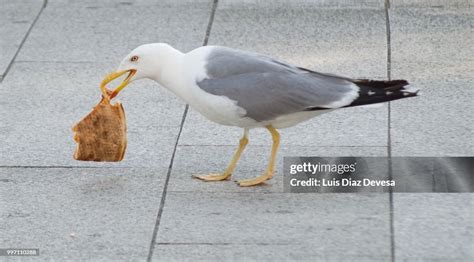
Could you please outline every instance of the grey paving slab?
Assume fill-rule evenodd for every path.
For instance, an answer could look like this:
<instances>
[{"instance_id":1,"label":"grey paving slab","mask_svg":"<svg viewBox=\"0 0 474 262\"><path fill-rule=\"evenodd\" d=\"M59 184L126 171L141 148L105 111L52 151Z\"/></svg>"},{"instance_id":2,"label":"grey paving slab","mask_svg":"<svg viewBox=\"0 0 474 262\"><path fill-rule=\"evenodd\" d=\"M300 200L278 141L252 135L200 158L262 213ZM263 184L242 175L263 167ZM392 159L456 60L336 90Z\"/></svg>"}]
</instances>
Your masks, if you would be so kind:
<instances>
[{"instance_id":1,"label":"grey paving slab","mask_svg":"<svg viewBox=\"0 0 474 262\"><path fill-rule=\"evenodd\" d=\"M166 42L184 51L194 49L202 44L205 34L211 9L211 2L199 2L195 3L179 2L173 3L164 3L158 2L150 6L138 6L119 4L112 6L98 6L64 5L58 6L52 5L45 9L40 19L36 25L18 58L19 61L113 61L117 63L134 48L142 44L157 42Z\"/></svg>"},{"instance_id":2,"label":"grey paving slab","mask_svg":"<svg viewBox=\"0 0 474 262\"><path fill-rule=\"evenodd\" d=\"M43 4L43 0L23 1L14 1L0 0L0 35L2 36L0 39L0 80L1 80L25 36L28 30L41 9Z\"/></svg>"},{"instance_id":3,"label":"grey paving slab","mask_svg":"<svg viewBox=\"0 0 474 262\"><path fill-rule=\"evenodd\" d=\"M421 89L422 96L392 104L392 148L394 156L444 156L448 155L471 156L474 152L474 144L471 138L474 127L473 121L465 121L471 118L474 107L472 103L474 78L472 71L474 61L471 55L474 51L474 40L471 35L474 14L472 9L393 9L391 13L392 47L392 77L408 79L414 87Z\"/></svg>"},{"instance_id":4,"label":"grey paving slab","mask_svg":"<svg viewBox=\"0 0 474 262\"><path fill-rule=\"evenodd\" d=\"M246 188L240 188L232 180L250 178L258 176L262 174L266 167L270 151L270 146L257 146L249 145L244 152L233 175L231 180L222 182L205 182L191 178L192 175L214 173L220 173L226 168L237 146L179 146L177 150L170 180L168 191L188 191L211 192L237 192L244 193L267 192L283 192L283 157L288 156L382 156L386 155L387 147L312 147L290 146L283 146L278 153L275 176L264 185L256 187Z\"/></svg>"},{"instance_id":5,"label":"grey paving slab","mask_svg":"<svg viewBox=\"0 0 474 262\"><path fill-rule=\"evenodd\" d=\"M100 99L98 84L105 73L113 68L111 63L96 64L88 63L17 63L3 83L0 90L0 111L9 113L0 115L0 145L0 165L35 165L48 166L55 165L90 166L160 166L167 165L175 142L184 109L184 105L167 91L150 81L141 81L130 85L118 99L124 104L128 127L128 148L124 161L110 164L75 161L71 158L75 148L72 129L73 124L85 116Z\"/></svg>"},{"instance_id":6,"label":"grey paving slab","mask_svg":"<svg viewBox=\"0 0 474 262\"><path fill-rule=\"evenodd\" d=\"M451 7L469 7L473 6L474 1L470 0L390 0L390 3L391 7L432 7L436 8Z\"/></svg>"},{"instance_id":7,"label":"grey paving slab","mask_svg":"<svg viewBox=\"0 0 474 262\"><path fill-rule=\"evenodd\" d=\"M471 261L474 259L473 242L474 239L472 222L474 218L473 210L474 206L474 195L470 193L460 194L394 194L394 220L395 242L395 253L397 261Z\"/></svg>"},{"instance_id":8,"label":"grey paving slab","mask_svg":"<svg viewBox=\"0 0 474 262\"><path fill-rule=\"evenodd\" d=\"M361 8L380 8L384 7L384 0L321 0L295 0L293 1L277 0L219 0L219 4L222 6L228 6L245 4L250 5L262 6L266 6L271 5L276 3L280 4L293 5L309 5L321 7L330 7Z\"/></svg>"},{"instance_id":9,"label":"grey paving slab","mask_svg":"<svg viewBox=\"0 0 474 262\"><path fill-rule=\"evenodd\" d=\"M58 260L65 261L80 260L129 261L146 259L158 210L166 168L146 169L91 168L0 168L0 197L2 204L0 211L0 247L27 247L40 249L40 256L31 258L45 261Z\"/></svg>"},{"instance_id":10,"label":"grey paving slab","mask_svg":"<svg viewBox=\"0 0 474 262\"><path fill-rule=\"evenodd\" d=\"M364 255L354 254L346 255L344 251L334 254L321 253L319 249L308 246L300 245L243 245L234 244L228 245L215 245L201 244L191 245L169 244L155 246L155 251L158 255L152 261L246 261L348 261L389 261L388 257L377 255Z\"/></svg>"},{"instance_id":11,"label":"grey paving slab","mask_svg":"<svg viewBox=\"0 0 474 262\"><path fill-rule=\"evenodd\" d=\"M208 44L226 46L264 53L297 65L325 72L329 72L356 77L368 77L383 78L386 70L386 42L384 13L383 9L355 9L321 8L317 6L297 5L285 6L281 4L268 2L265 6L256 5L235 4L231 6L218 7ZM295 127L284 131L283 144L321 146L386 146L387 114L386 105L376 108L350 108L324 115ZM215 145L234 144L241 134L240 130L236 129L228 136L229 129L209 122L197 114L190 112L182 135L181 144L211 144Z\"/></svg>"},{"instance_id":12,"label":"grey paving slab","mask_svg":"<svg viewBox=\"0 0 474 262\"><path fill-rule=\"evenodd\" d=\"M474 60L469 56L474 50L473 44L474 40L470 35L470 30L474 22L473 16L474 10L471 8L449 8L445 9L435 8L426 8L422 9L408 8L390 9L390 19L392 38L392 63L425 62L430 62L437 66L446 66L449 74L455 74L455 76L462 76L470 68L466 64ZM453 69L452 66L458 66Z\"/></svg>"},{"instance_id":13,"label":"grey paving slab","mask_svg":"<svg viewBox=\"0 0 474 262\"><path fill-rule=\"evenodd\" d=\"M311 259L325 257L347 259L351 256L362 257L371 257L383 261L390 260L390 248L388 195L384 194L355 195L351 194L271 194L213 193L185 193L169 192L167 198L157 239L158 248L154 254L155 259L161 258L160 249L167 256L175 260L199 258L200 252L195 251L201 246L192 246L187 244L209 244L208 252L217 252L211 256L235 257L242 252L242 248L229 249L235 245L249 245L246 257L254 260L263 255L260 251L259 245L265 245L263 252L275 249L277 244L281 250L291 252L293 246L298 246L296 251L307 250L304 255ZM230 246L222 251L217 251L217 245ZM188 256L197 252L197 256L193 258ZM167 245L167 250L163 249L160 245ZM168 246L173 244L182 245L178 247Z\"/></svg>"},{"instance_id":14,"label":"grey paving slab","mask_svg":"<svg viewBox=\"0 0 474 262\"><path fill-rule=\"evenodd\" d=\"M153 0L123 0L119 1L113 0L103 0L99 1L93 0L48 0L48 6L77 6L89 8L98 7L106 7L129 6L155 6L157 1ZM180 5L180 4L193 3L208 3L210 0L178 0L180 1L172 0L159 0L160 3Z\"/></svg>"},{"instance_id":15,"label":"grey paving slab","mask_svg":"<svg viewBox=\"0 0 474 262\"><path fill-rule=\"evenodd\" d=\"M386 49L385 16L383 9L379 9L321 8L317 6L276 3L269 1L264 5L258 6L242 4L235 5L228 7L224 5L218 7L208 44L217 44L259 52L299 65L324 72L330 72L355 77L385 77L386 67Z\"/></svg>"}]
</instances>

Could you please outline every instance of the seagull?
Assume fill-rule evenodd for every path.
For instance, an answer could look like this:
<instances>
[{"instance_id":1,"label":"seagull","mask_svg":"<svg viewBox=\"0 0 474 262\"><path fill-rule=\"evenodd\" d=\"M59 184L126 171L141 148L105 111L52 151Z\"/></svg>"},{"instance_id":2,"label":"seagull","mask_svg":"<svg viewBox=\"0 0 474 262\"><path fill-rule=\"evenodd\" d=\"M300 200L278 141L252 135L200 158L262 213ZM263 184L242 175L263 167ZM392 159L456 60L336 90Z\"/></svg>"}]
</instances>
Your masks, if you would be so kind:
<instances>
[{"instance_id":1,"label":"seagull","mask_svg":"<svg viewBox=\"0 0 474 262\"><path fill-rule=\"evenodd\" d=\"M273 141L269 162L263 174L255 178L236 181L239 186L252 186L260 184L272 178L275 172L275 161L280 141L278 129L290 127L325 113L344 108L379 103L416 96L418 91L409 90L407 80L392 80L382 81L363 79L354 79L323 73L292 65L265 55L219 46L202 46L185 54L165 43L153 43L139 46L129 53L122 61L116 71L106 76L100 85L104 87L113 80L125 75L125 79L113 90L106 89L111 99L132 81L146 78L154 80L186 102L192 108L213 122L223 125L243 128L243 135L230 163L222 173L192 176L204 181L216 181L229 180L243 151L248 143L249 130L255 128L265 128L270 132Z\"/></svg>"}]
</instances>

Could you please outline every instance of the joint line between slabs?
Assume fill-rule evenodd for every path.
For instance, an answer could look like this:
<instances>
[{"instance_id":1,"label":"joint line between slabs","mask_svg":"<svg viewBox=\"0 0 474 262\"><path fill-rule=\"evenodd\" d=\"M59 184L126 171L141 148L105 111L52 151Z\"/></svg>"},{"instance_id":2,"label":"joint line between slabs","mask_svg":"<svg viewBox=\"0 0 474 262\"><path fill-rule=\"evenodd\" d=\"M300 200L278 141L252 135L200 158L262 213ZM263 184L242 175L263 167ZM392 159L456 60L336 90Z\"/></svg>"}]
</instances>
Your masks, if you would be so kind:
<instances>
[{"instance_id":1,"label":"joint line between slabs","mask_svg":"<svg viewBox=\"0 0 474 262\"><path fill-rule=\"evenodd\" d=\"M43 4L35 18L30 26L27 31L19 46L3 74L0 79L0 82L1 84L8 74L18 55L22 48L23 48L24 44L29 36L33 28L41 15L47 4L47 0L43 0Z\"/></svg>"},{"instance_id":2,"label":"joint line between slabs","mask_svg":"<svg viewBox=\"0 0 474 262\"><path fill-rule=\"evenodd\" d=\"M169 166L164 185L158 212L154 227L152 239L150 244L149 251L147 259L147 262L151 262L153 257L157 237L165 203L167 192L168 187L172 169L173 168L174 160L178 146L180 137L182 132L189 108L189 105L186 105L184 111L178 134L175 143ZM214 20L215 15L218 3L218 0L214 0L212 6L211 13L209 18L209 22L206 29L205 36L203 42L203 46L207 46L208 42Z\"/></svg>"},{"instance_id":3,"label":"joint line between slabs","mask_svg":"<svg viewBox=\"0 0 474 262\"><path fill-rule=\"evenodd\" d=\"M391 80L391 42L392 44L391 37L390 10L390 0L385 0L385 7L384 5L386 23L387 51L387 76L388 80ZM396 261L395 260L395 243L394 220L394 213L393 190L391 187L389 190L389 211L390 233L390 257L392 262ZM389 180L393 180L392 154L391 124L391 104L392 103L388 102L387 129L387 145L388 167L388 172Z\"/></svg>"}]
</instances>

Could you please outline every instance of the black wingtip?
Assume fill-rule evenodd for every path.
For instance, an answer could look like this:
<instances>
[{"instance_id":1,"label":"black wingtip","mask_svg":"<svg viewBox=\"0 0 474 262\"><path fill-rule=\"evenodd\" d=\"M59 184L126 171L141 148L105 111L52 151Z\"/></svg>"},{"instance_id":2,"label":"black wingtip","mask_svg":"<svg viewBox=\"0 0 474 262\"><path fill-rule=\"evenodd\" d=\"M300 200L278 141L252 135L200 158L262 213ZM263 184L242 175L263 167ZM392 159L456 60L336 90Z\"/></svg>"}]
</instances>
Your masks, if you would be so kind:
<instances>
[{"instance_id":1,"label":"black wingtip","mask_svg":"<svg viewBox=\"0 0 474 262\"><path fill-rule=\"evenodd\" d=\"M361 106L392 101L405 98L414 97L418 96L420 89L405 88L410 84L407 80L400 79L396 80L384 80L386 81L363 79L350 80L359 87L359 97L354 100L351 104L344 106L345 107ZM332 108L320 107L311 107L306 109L307 111L320 110L327 110Z\"/></svg>"},{"instance_id":2,"label":"black wingtip","mask_svg":"<svg viewBox=\"0 0 474 262\"><path fill-rule=\"evenodd\" d=\"M410 83L406 80L401 79L395 80L388 80L384 81L361 79L363 80L355 80L354 82L359 88L359 97L351 103L348 107L355 106L372 104L391 101L410 97L414 97L418 95L419 90L410 89L406 87Z\"/></svg>"},{"instance_id":3,"label":"black wingtip","mask_svg":"<svg viewBox=\"0 0 474 262\"><path fill-rule=\"evenodd\" d=\"M385 89L388 87L403 87L409 85L408 81L403 79L389 80L381 80L361 79L356 79L352 82L358 85L366 86L374 88L380 88Z\"/></svg>"}]
</instances>

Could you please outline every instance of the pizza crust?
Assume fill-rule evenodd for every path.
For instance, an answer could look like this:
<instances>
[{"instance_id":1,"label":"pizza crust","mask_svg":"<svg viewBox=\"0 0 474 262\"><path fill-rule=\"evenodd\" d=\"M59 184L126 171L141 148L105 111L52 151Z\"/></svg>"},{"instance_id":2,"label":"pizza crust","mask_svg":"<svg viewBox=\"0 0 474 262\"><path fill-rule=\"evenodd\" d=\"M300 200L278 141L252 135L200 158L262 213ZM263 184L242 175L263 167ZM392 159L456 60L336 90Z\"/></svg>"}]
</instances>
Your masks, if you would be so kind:
<instances>
[{"instance_id":1,"label":"pizza crust","mask_svg":"<svg viewBox=\"0 0 474 262\"><path fill-rule=\"evenodd\" d=\"M93 110L80 121L74 125L72 129L75 134L73 138L77 145L74 155L74 159L85 161L103 161L114 162L121 161L124 157L127 144L127 132L125 113L122 104L118 102L112 105L109 99L102 99L93 109Z\"/></svg>"}]
</instances>

